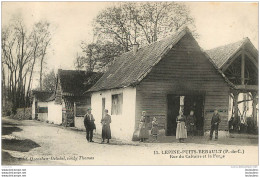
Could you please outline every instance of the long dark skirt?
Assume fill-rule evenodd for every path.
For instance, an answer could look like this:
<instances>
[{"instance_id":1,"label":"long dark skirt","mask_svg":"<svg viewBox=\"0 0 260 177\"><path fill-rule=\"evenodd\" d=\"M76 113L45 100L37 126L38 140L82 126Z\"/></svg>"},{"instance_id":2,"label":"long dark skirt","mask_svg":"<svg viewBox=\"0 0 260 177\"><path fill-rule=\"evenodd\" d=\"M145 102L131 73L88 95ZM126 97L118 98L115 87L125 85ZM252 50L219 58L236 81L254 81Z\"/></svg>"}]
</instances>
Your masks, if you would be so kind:
<instances>
[{"instance_id":1,"label":"long dark skirt","mask_svg":"<svg viewBox=\"0 0 260 177\"><path fill-rule=\"evenodd\" d=\"M149 132L147 128L141 128L139 131L139 139L144 138L144 139L148 139L149 137Z\"/></svg>"},{"instance_id":2,"label":"long dark skirt","mask_svg":"<svg viewBox=\"0 0 260 177\"><path fill-rule=\"evenodd\" d=\"M111 130L109 125L104 125L102 128L102 139L111 139Z\"/></svg>"}]
</instances>

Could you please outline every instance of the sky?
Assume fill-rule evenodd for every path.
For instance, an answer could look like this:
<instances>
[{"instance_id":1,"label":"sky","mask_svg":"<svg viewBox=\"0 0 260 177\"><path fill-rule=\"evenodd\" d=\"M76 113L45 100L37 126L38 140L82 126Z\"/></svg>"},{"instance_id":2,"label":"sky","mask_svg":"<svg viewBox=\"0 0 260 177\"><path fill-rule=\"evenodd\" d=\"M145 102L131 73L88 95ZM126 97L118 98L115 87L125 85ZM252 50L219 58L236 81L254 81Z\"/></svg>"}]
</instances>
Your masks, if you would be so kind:
<instances>
[{"instance_id":1,"label":"sky","mask_svg":"<svg viewBox=\"0 0 260 177\"><path fill-rule=\"evenodd\" d=\"M22 16L27 26L29 26L38 21L43 20L49 21L52 27L53 36L50 49L47 56L47 69L74 69L73 61L80 50L80 45L81 41L91 42L93 39L92 29L91 25L93 20L99 12L107 7L111 6L112 2L2 2L2 26L8 24L14 15ZM257 49L258 47L258 3L230 2L186 2L186 5L190 7L191 15L195 20L195 22L199 36L197 40L200 46L204 49L210 49L222 45L238 41L248 36Z\"/></svg>"}]
</instances>

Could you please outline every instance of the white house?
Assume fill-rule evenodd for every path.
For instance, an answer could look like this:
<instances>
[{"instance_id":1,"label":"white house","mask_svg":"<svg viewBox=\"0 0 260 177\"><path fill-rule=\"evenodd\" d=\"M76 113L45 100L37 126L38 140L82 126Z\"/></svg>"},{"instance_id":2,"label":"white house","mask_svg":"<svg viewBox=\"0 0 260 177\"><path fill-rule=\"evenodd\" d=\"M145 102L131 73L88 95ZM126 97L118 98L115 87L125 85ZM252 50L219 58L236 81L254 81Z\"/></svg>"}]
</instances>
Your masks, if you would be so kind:
<instances>
[{"instance_id":1,"label":"white house","mask_svg":"<svg viewBox=\"0 0 260 177\"><path fill-rule=\"evenodd\" d=\"M91 99L92 113L95 119L96 119L96 124L97 130L100 134L101 133L102 127L100 121L101 123L101 119L104 109L110 110L109 111L110 116L111 114L112 121L111 125L112 133L113 134L120 138L125 139L131 140L132 139L132 135L135 129L135 118L136 114L135 110L136 104L136 88L134 87L125 87L127 88L114 89L102 91L94 92L92 95Z\"/></svg>"}]
</instances>

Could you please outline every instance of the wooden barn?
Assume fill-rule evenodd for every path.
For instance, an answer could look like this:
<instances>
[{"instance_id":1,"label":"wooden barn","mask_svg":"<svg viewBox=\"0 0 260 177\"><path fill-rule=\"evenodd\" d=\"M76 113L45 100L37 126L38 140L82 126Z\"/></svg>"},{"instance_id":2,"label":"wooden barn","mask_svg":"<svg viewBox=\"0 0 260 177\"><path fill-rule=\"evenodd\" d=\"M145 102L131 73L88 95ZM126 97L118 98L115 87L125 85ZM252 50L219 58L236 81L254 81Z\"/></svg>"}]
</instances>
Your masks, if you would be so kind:
<instances>
[{"instance_id":1,"label":"wooden barn","mask_svg":"<svg viewBox=\"0 0 260 177\"><path fill-rule=\"evenodd\" d=\"M59 69L57 76L56 88L55 92L48 101L49 111L49 121L57 124L61 124L65 126L75 126L75 117L85 115L87 107L91 105L91 100L89 95L82 95L87 90L100 78L101 74L99 73L82 71L74 70L63 70Z\"/></svg>"},{"instance_id":2,"label":"wooden barn","mask_svg":"<svg viewBox=\"0 0 260 177\"><path fill-rule=\"evenodd\" d=\"M32 93L32 119L40 120L43 121L47 121L48 117L48 101L47 101L53 93L48 91L43 91L33 90Z\"/></svg>"},{"instance_id":3,"label":"wooden barn","mask_svg":"<svg viewBox=\"0 0 260 177\"><path fill-rule=\"evenodd\" d=\"M150 118L157 117L159 120L160 132L167 136L174 136L176 131L176 118L180 110L180 106L184 106L184 115L187 115L191 109L195 109L195 114L197 118L196 126L198 135L203 135L205 131L210 130L210 122L214 109L218 109L221 115L222 120L219 128L224 131L228 130L228 112L230 87L233 86L225 77L209 57L200 47L187 27L185 29L172 36L139 49L133 45L133 50L123 54L119 57L115 59L113 64L109 67L107 71L89 91L91 94L92 112L96 120L97 124L97 131L101 131L101 126L98 122L100 122L104 108L108 109L112 119L111 128L112 136L130 140L132 139L135 131L138 127L140 121L142 111L146 111Z\"/></svg>"},{"instance_id":4,"label":"wooden barn","mask_svg":"<svg viewBox=\"0 0 260 177\"><path fill-rule=\"evenodd\" d=\"M248 38L244 38L244 39L237 42L222 46L206 51L216 65L225 75L228 79L235 87L231 87L230 93L229 118L234 120L232 120L231 124L235 124L236 127L229 127L232 129L240 129L239 124L247 124L247 119L252 118L255 123L253 124L257 125L258 115L257 105L258 103L258 51Z\"/></svg>"}]
</instances>

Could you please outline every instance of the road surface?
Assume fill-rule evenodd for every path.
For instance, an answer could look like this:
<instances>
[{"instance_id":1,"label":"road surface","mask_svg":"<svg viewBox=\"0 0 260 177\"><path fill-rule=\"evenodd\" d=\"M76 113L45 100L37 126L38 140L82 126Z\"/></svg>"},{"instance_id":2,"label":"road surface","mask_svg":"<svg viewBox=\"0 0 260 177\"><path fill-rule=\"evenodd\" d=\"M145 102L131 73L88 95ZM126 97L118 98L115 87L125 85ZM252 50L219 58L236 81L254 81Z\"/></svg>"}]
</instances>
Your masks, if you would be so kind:
<instances>
[{"instance_id":1,"label":"road surface","mask_svg":"<svg viewBox=\"0 0 260 177\"><path fill-rule=\"evenodd\" d=\"M221 138L217 141L210 141L205 137L197 137L193 139L187 139L185 143L177 143L174 137L167 137L163 142L149 143L129 142L112 139L110 144L100 144L101 140L99 135L94 136L94 143L88 143L85 138L85 132L33 120L16 120L5 117L2 117L2 165L214 165L218 164L225 165L256 165L258 162L258 139L234 138Z\"/></svg>"}]
</instances>

